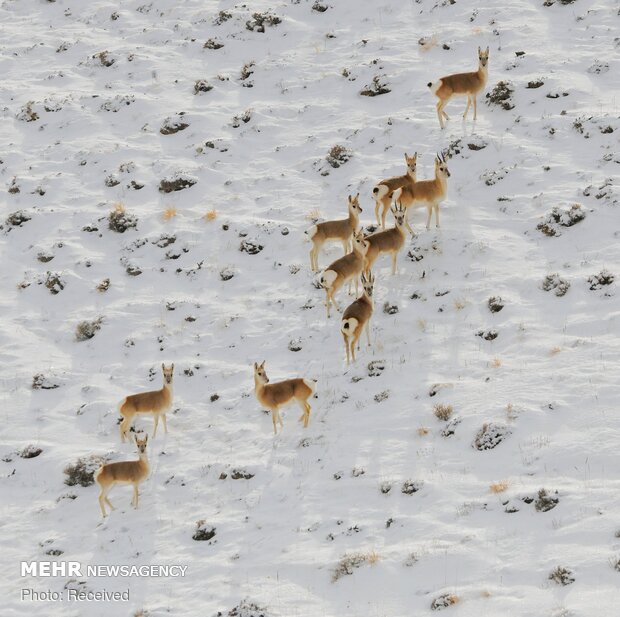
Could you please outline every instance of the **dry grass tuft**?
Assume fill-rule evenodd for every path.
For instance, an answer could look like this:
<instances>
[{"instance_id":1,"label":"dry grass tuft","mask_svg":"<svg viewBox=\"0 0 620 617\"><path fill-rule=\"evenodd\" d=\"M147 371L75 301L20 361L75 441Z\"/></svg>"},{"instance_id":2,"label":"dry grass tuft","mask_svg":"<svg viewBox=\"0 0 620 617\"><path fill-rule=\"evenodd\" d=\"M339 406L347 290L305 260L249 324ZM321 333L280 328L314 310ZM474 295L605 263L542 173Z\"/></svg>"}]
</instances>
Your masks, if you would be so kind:
<instances>
[{"instance_id":1,"label":"dry grass tuft","mask_svg":"<svg viewBox=\"0 0 620 617\"><path fill-rule=\"evenodd\" d=\"M561 352L561 348L557 346L555 346L550 350L549 354L550 356L554 356L560 353Z\"/></svg>"},{"instance_id":2,"label":"dry grass tuft","mask_svg":"<svg viewBox=\"0 0 620 617\"><path fill-rule=\"evenodd\" d=\"M417 430L417 432L418 436L423 437L427 435L430 432L428 428L426 427L419 427Z\"/></svg>"},{"instance_id":3,"label":"dry grass tuft","mask_svg":"<svg viewBox=\"0 0 620 617\"><path fill-rule=\"evenodd\" d=\"M454 306L456 310L461 310L465 308L467 306L468 302L464 299L460 298L456 298L454 301Z\"/></svg>"},{"instance_id":4,"label":"dry grass tuft","mask_svg":"<svg viewBox=\"0 0 620 617\"><path fill-rule=\"evenodd\" d=\"M435 404L434 407L434 414L439 420L444 421L449 420L453 413L453 409L452 405L440 404Z\"/></svg>"},{"instance_id":5,"label":"dry grass tuft","mask_svg":"<svg viewBox=\"0 0 620 617\"><path fill-rule=\"evenodd\" d=\"M217 212L215 208L214 208L210 210L204 215L204 219L207 221L211 221L215 220L217 216Z\"/></svg>"},{"instance_id":6,"label":"dry grass tuft","mask_svg":"<svg viewBox=\"0 0 620 617\"><path fill-rule=\"evenodd\" d=\"M501 367L502 365L502 360L496 357L490 362L490 367L496 369Z\"/></svg>"},{"instance_id":7,"label":"dry grass tuft","mask_svg":"<svg viewBox=\"0 0 620 617\"><path fill-rule=\"evenodd\" d=\"M418 40L419 48L420 46L421 51L426 52L438 45L437 35L433 35L429 37L423 37Z\"/></svg>"},{"instance_id":8,"label":"dry grass tuft","mask_svg":"<svg viewBox=\"0 0 620 617\"><path fill-rule=\"evenodd\" d=\"M172 206L166 208L165 209L162 216L164 220L169 220L177 216L177 211L176 207Z\"/></svg>"},{"instance_id":9,"label":"dry grass tuft","mask_svg":"<svg viewBox=\"0 0 620 617\"><path fill-rule=\"evenodd\" d=\"M505 492L508 488L510 483L506 480L496 482L492 483L489 487L491 492L496 494L499 493Z\"/></svg>"},{"instance_id":10,"label":"dry grass tuft","mask_svg":"<svg viewBox=\"0 0 620 617\"><path fill-rule=\"evenodd\" d=\"M118 215L123 214L125 211L125 207L123 203L119 202L118 202L113 205L113 212Z\"/></svg>"},{"instance_id":11,"label":"dry grass tuft","mask_svg":"<svg viewBox=\"0 0 620 617\"><path fill-rule=\"evenodd\" d=\"M345 554L338 563L332 574L332 582L335 582L344 576L351 575L353 574L354 570L360 567L366 563L373 565L379 561L379 556L374 550L367 553L355 553Z\"/></svg>"},{"instance_id":12,"label":"dry grass tuft","mask_svg":"<svg viewBox=\"0 0 620 617\"><path fill-rule=\"evenodd\" d=\"M305 216L306 220L310 221L314 223L320 219L321 217L321 213L319 208L315 207L310 210Z\"/></svg>"}]
</instances>

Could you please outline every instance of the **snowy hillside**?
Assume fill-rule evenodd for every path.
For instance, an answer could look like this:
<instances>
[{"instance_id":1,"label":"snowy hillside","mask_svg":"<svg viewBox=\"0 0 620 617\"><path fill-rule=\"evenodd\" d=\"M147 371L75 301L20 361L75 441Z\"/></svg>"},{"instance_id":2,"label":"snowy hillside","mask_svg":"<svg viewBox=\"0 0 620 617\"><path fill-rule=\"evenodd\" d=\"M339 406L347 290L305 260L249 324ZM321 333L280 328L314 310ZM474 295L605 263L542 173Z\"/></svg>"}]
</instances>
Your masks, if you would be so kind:
<instances>
[{"instance_id":1,"label":"snowy hillside","mask_svg":"<svg viewBox=\"0 0 620 617\"><path fill-rule=\"evenodd\" d=\"M435 615L569 617L614 615L620 602L620 411L617 387L620 370L620 258L618 6L608 0L542 0L475 3L465 0L148 1L2 0L0 166L2 438L0 442L0 590L4 615L60 616L395 617ZM375 224L371 190L378 180L405 172L404 154L418 151L418 179L432 178L435 152L446 151L451 175L439 230L425 231L423 208L410 215L417 236L407 239L394 277L387 256L377 262L371 349L363 342L356 364L346 367L338 313L326 320L324 290L316 288L305 231L315 220L346 217L347 196L359 192L364 228ZM68 485L65 469L79 460L135 460L136 445L120 442L117 405L126 395L162 386L161 364L175 363L173 410L148 449L152 473L140 490L140 508L130 508L131 488L116 487L109 495L117 510L102 520L95 486ZM254 395L253 362L264 360L271 381L300 376L319 380L308 429L301 426L296 405L283 409L284 429L277 435ZM452 118L441 132L428 82L446 74L477 69L477 47L490 47L488 85L478 99L478 120L461 122L466 99L453 99L446 108ZM180 578L20 577L20 561L52 560L90 564L185 564L188 572ZM64 592L69 588L131 592L129 602L21 601L21 588ZM335 242L318 257L322 268L343 254ZM136 429L152 432L151 416L137 420Z\"/></svg>"}]
</instances>

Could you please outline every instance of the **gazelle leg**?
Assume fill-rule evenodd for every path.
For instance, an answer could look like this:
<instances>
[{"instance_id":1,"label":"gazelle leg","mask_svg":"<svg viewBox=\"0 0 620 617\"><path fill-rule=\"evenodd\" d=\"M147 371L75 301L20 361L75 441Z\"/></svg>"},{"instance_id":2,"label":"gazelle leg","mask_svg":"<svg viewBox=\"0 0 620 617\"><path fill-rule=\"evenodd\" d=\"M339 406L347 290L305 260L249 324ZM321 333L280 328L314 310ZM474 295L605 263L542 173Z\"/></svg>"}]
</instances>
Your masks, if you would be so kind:
<instances>
[{"instance_id":1,"label":"gazelle leg","mask_svg":"<svg viewBox=\"0 0 620 617\"><path fill-rule=\"evenodd\" d=\"M158 425L159 421L159 414L153 414L154 416L154 429L152 437L153 439L155 438Z\"/></svg>"},{"instance_id":2,"label":"gazelle leg","mask_svg":"<svg viewBox=\"0 0 620 617\"><path fill-rule=\"evenodd\" d=\"M106 499L103 488L98 499L102 513L102 516L106 518L107 514L104 506Z\"/></svg>"},{"instance_id":3,"label":"gazelle leg","mask_svg":"<svg viewBox=\"0 0 620 617\"><path fill-rule=\"evenodd\" d=\"M162 415L163 424L165 433L167 434L168 433L167 426L167 421L165 411Z\"/></svg>"},{"instance_id":4,"label":"gazelle leg","mask_svg":"<svg viewBox=\"0 0 620 617\"><path fill-rule=\"evenodd\" d=\"M474 94L473 98L474 114L474 120L478 119L477 118L477 98Z\"/></svg>"},{"instance_id":5,"label":"gazelle leg","mask_svg":"<svg viewBox=\"0 0 620 617\"><path fill-rule=\"evenodd\" d=\"M408 211L406 211L405 214L405 225L409 232L410 232L411 236L413 236L415 235L413 230L410 225L408 218L409 218L408 213Z\"/></svg>"},{"instance_id":6,"label":"gazelle leg","mask_svg":"<svg viewBox=\"0 0 620 617\"><path fill-rule=\"evenodd\" d=\"M381 221L381 228L385 230L385 221L387 214L388 211L390 207L390 200L388 196L386 195L382 200L383 207Z\"/></svg>"},{"instance_id":7,"label":"gazelle leg","mask_svg":"<svg viewBox=\"0 0 620 617\"><path fill-rule=\"evenodd\" d=\"M464 114L463 115L463 119L465 120L467 116L467 114L471 105L471 98L468 94L467 98L467 102Z\"/></svg>"},{"instance_id":8,"label":"gazelle leg","mask_svg":"<svg viewBox=\"0 0 620 617\"><path fill-rule=\"evenodd\" d=\"M434 205L435 214L436 222L436 227L439 228L440 228L439 216L439 205L438 203Z\"/></svg>"},{"instance_id":9,"label":"gazelle leg","mask_svg":"<svg viewBox=\"0 0 620 617\"><path fill-rule=\"evenodd\" d=\"M105 502L107 503L111 510L115 510L114 506L112 504L106 494L105 498Z\"/></svg>"},{"instance_id":10,"label":"gazelle leg","mask_svg":"<svg viewBox=\"0 0 620 617\"><path fill-rule=\"evenodd\" d=\"M432 212L432 205L428 205L430 206L427 206L427 210L428 214L427 218L426 229L429 230L430 228L430 224Z\"/></svg>"},{"instance_id":11,"label":"gazelle leg","mask_svg":"<svg viewBox=\"0 0 620 617\"><path fill-rule=\"evenodd\" d=\"M443 101L439 100L436 105L438 120L439 118L440 128L442 129L444 128L444 124L442 114L442 102Z\"/></svg>"},{"instance_id":12,"label":"gazelle leg","mask_svg":"<svg viewBox=\"0 0 620 617\"><path fill-rule=\"evenodd\" d=\"M305 409L304 424L304 428L308 427L309 423L311 408L310 404L306 401L304 403Z\"/></svg>"},{"instance_id":13,"label":"gazelle leg","mask_svg":"<svg viewBox=\"0 0 620 617\"><path fill-rule=\"evenodd\" d=\"M315 248L311 249L309 254L310 256L311 271L313 272L317 272L316 271L314 263L314 249Z\"/></svg>"},{"instance_id":14,"label":"gazelle leg","mask_svg":"<svg viewBox=\"0 0 620 617\"><path fill-rule=\"evenodd\" d=\"M123 418L120 424L119 431L120 429L121 442L125 442L127 437L126 433L129 428L130 421L128 417L123 416Z\"/></svg>"},{"instance_id":15,"label":"gazelle leg","mask_svg":"<svg viewBox=\"0 0 620 617\"><path fill-rule=\"evenodd\" d=\"M380 219L379 212L380 206L382 202L379 200L375 200L375 216L377 221L377 225L380 225Z\"/></svg>"},{"instance_id":16,"label":"gazelle leg","mask_svg":"<svg viewBox=\"0 0 620 617\"><path fill-rule=\"evenodd\" d=\"M369 331L369 321L366 322L365 328L368 344L368 346L371 346L371 343Z\"/></svg>"},{"instance_id":17,"label":"gazelle leg","mask_svg":"<svg viewBox=\"0 0 620 617\"><path fill-rule=\"evenodd\" d=\"M132 500L132 504L137 510L138 505L138 501L139 497L138 493L138 489L137 485L134 485L133 496Z\"/></svg>"},{"instance_id":18,"label":"gazelle leg","mask_svg":"<svg viewBox=\"0 0 620 617\"><path fill-rule=\"evenodd\" d=\"M277 408L273 408L272 411L272 418L274 434L277 434L277 419L278 413Z\"/></svg>"},{"instance_id":19,"label":"gazelle leg","mask_svg":"<svg viewBox=\"0 0 620 617\"><path fill-rule=\"evenodd\" d=\"M349 343L347 335L346 336L343 332L343 338L345 346L346 354L346 359L347 367L350 363L350 360Z\"/></svg>"},{"instance_id":20,"label":"gazelle leg","mask_svg":"<svg viewBox=\"0 0 620 617\"><path fill-rule=\"evenodd\" d=\"M345 256L348 252L349 250L349 244L348 240L343 240L342 243L343 248Z\"/></svg>"},{"instance_id":21,"label":"gazelle leg","mask_svg":"<svg viewBox=\"0 0 620 617\"><path fill-rule=\"evenodd\" d=\"M396 268L398 252L394 252L392 256L392 275L395 275L396 273Z\"/></svg>"}]
</instances>

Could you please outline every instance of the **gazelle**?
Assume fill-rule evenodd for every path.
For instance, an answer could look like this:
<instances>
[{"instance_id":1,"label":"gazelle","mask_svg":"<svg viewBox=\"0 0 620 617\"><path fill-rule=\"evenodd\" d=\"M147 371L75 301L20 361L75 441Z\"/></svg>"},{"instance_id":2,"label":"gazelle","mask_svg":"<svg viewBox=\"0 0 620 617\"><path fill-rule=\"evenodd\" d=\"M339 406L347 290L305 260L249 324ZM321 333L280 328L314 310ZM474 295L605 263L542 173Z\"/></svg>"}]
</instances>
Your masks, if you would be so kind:
<instances>
[{"instance_id":1,"label":"gazelle","mask_svg":"<svg viewBox=\"0 0 620 617\"><path fill-rule=\"evenodd\" d=\"M435 161L435 178L431 180L418 181L413 187L401 187L392 193L392 199L403 206L406 212L405 221L406 226L413 235L413 231L410 226L408 220L408 212L409 208L417 206L426 206L428 214L426 226L426 230L430 229L430 223L433 210L435 211L436 227L440 228L439 215L439 204L445 199L447 192L447 180L450 176L444 154L438 154Z\"/></svg>"},{"instance_id":2,"label":"gazelle","mask_svg":"<svg viewBox=\"0 0 620 617\"><path fill-rule=\"evenodd\" d=\"M320 280L320 284L326 290L327 317L330 318L330 307L332 303L340 310L334 296L337 291L342 287L345 282L349 282L349 289L354 278L357 294L359 276L364 269L365 258L368 249L368 245L361 231L354 234L353 239L352 252L347 254L334 262L322 273Z\"/></svg>"},{"instance_id":3,"label":"gazelle","mask_svg":"<svg viewBox=\"0 0 620 617\"><path fill-rule=\"evenodd\" d=\"M162 368L164 381L163 386L160 390L145 392L128 396L123 399L119 405L119 412L123 418L120 424L120 428L121 442L126 440L127 432L130 428L134 420L135 415L140 414L152 414L154 418L154 429L152 437L155 437L160 417L162 418L165 432L167 432L166 412L172 407L172 390L174 363L168 368L162 362Z\"/></svg>"},{"instance_id":4,"label":"gazelle","mask_svg":"<svg viewBox=\"0 0 620 617\"><path fill-rule=\"evenodd\" d=\"M102 465L94 474L94 478L101 488L100 494L98 498L103 517L107 516L105 506L106 502L112 511L115 509L109 499L108 494L112 487L116 484L129 484L133 485L133 495L131 503L137 509L139 496L138 489L138 485L148 477L150 469L146 451L148 437L146 434L143 439L135 437L135 443L138 449L139 460L115 462Z\"/></svg>"},{"instance_id":5,"label":"gazelle","mask_svg":"<svg viewBox=\"0 0 620 617\"><path fill-rule=\"evenodd\" d=\"M374 276L369 272L367 276L362 272L361 279L364 291L361 296L348 306L344 311L341 324L341 330L343 337L346 351L347 365L350 363L350 356L355 363L355 347L357 344L359 349L358 341L365 328L368 344L370 346L369 322L373 312L373 296Z\"/></svg>"},{"instance_id":6,"label":"gazelle","mask_svg":"<svg viewBox=\"0 0 620 617\"><path fill-rule=\"evenodd\" d=\"M369 246L367 250L364 271L368 274L373 266L379 254L388 253L392 255L392 275L396 274L396 264L399 251L403 248L405 240L405 233L404 228L406 217L406 212L403 206L391 206L391 211L395 218L395 227L383 231L377 232L365 238Z\"/></svg>"},{"instance_id":7,"label":"gazelle","mask_svg":"<svg viewBox=\"0 0 620 617\"><path fill-rule=\"evenodd\" d=\"M316 273L319 269L318 264L318 255L324 243L328 240L341 240L344 251L344 255L348 253L352 235L356 232L359 226L359 214L363 211L359 204L359 193L355 196L348 195L348 218L323 222L314 225L306 232L313 243L313 247L310 252L311 270Z\"/></svg>"},{"instance_id":8,"label":"gazelle","mask_svg":"<svg viewBox=\"0 0 620 617\"><path fill-rule=\"evenodd\" d=\"M270 384L264 367L265 361L260 364L254 363L255 394L259 403L271 411L273 424L274 434L277 434L277 422L283 427L279 408L295 400L300 406L302 410L302 415L298 420L303 422L303 426L307 428L309 422L311 407L307 400L314 394L316 387L316 380L310 380L302 378L294 378Z\"/></svg>"},{"instance_id":9,"label":"gazelle","mask_svg":"<svg viewBox=\"0 0 620 617\"><path fill-rule=\"evenodd\" d=\"M411 158L405 152L405 158L407 169L406 175L392 177L381 181L373 189L373 197L376 203L375 208L375 213L378 225L385 229L385 220L387 212L391 205L390 194L399 187L406 185L413 185L416 181L417 151ZM382 205L383 208L380 216L379 210Z\"/></svg>"},{"instance_id":10,"label":"gazelle","mask_svg":"<svg viewBox=\"0 0 620 617\"><path fill-rule=\"evenodd\" d=\"M479 67L477 71L449 75L427 84L431 91L440 99L437 103L437 114L439 119L440 127L444 129L444 123L443 119L449 120L449 117L444 110L445 106L454 95L467 96L467 104L463 117L464 121L473 100L474 114L474 121L477 117L477 95L486 85L488 74L488 68L489 46L484 51L478 46Z\"/></svg>"}]
</instances>

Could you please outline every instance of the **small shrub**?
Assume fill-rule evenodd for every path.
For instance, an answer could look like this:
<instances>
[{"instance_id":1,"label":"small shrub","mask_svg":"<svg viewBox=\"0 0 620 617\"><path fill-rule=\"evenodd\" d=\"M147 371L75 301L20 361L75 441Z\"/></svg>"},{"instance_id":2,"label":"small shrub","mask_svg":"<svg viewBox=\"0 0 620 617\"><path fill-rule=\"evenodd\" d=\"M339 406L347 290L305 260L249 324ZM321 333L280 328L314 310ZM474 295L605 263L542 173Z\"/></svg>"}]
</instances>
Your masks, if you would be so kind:
<instances>
[{"instance_id":1,"label":"small shrub","mask_svg":"<svg viewBox=\"0 0 620 617\"><path fill-rule=\"evenodd\" d=\"M61 278L59 274L48 271L46 274L46 278L44 282L45 287L49 290L52 295L56 295L65 288L65 282Z\"/></svg>"},{"instance_id":2,"label":"small shrub","mask_svg":"<svg viewBox=\"0 0 620 617\"><path fill-rule=\"evenodd\" d=\"M257 241L253 241L248 239L244 239L240 244L239 250L242 252L245 252L251 255L254 255L262 251L264 247L259 243Z\"/></svg>"},{"instance_id":3,"label":"small shrub","mask_svg":"<svg viewBox=\"0 0 620 617\"><path fill-rule=\"evenodd\" d=\"M456 604L459 600L458 596L451 594L443 594L435 598L431 603L431 610L442 610Z\"/></svg>"},{"instance_id":4,"label":"small shrub","mask_svg":"<svg viewBox=\"0 0 620 617\"><path fill-rule=\"evenodd\" d=\"M123 204L118 203L110 213L108 217L108 228L118 233L123 233L128 229L137 227L138 218L133 215L127 213Z\"/></svg>"},{"instance_id":5,"label":"small shrub","mask_svg":"<svg viewBox=\"0 0 620 617\"><path fill-rule=\"evenodd\" d=\"M481 330L476 333L476 336L480 337L487 341L491 341L496 339L498 337L498 333L496 330L492 329L485 332L486 331Z\"/></svg>"},{"instance_id":6,"label":"small shrub","mask_svg":"<svg viewBox=\"0 0 620 617\"><path fill-rule=\"evenodd\" d=\"M96 289L100 292L104 292L108 290L110 286L110 280L111 279L108 278L104 279L97 285Z\"/></svg>"},{"instance_id":7,"label":"small shrub","mask_svg":"<svg viewBox=\"0 0 620 617\"><path fill-rule=\"evenodd\" d=\"M28 459L38 457L43 451L42 449L34 445L30 444L17 453L21 458Z\"/></svg>"},{"instance_id":8,"label":"small shrub","mask_svg":"<svg viewBox=\"0 0 620 617\"><path fill-rule=\"evenodd\" d=\"M204 43L203 48L208 49L216 50L220 49L224 47L224 44L212 38L210 38Z\"/></svg>"},{"instance_id":9,"label":"small shrub","mask_svg":"<svg viewBox=\"0 0 620 617\"><path fill-rule=\"evenodd\" d=\"M387 494L391 491L392 487L392 483L388 481L385 481L380 484L379 489L382 494Z\"/></svg>"},{"instance_id":10,"label":"small shrub","mask_svg":"<svg viewBox=\"0 0 620 617\"><path fill-rule=\"evenodd\" d=\"M282 19L268 11L262 13L256 12L252 14L252 19L246 22L246 29L252 31L263 33L265 32L265 27L268 26L272 27L281 23Z\"/></svg>"},{"instance_id":11,"label":"small shrub","mask_svg":"<svg viewBox=\"0 0 620 617\"><path fill-rule=\"evenodd\" d=\"M16 116L18 120L26 122L31 122L35 121L39 119L39 115L33 109L34 101L28 101L21 109L17 116Z\"/></svg>"},{"instance_id":12,"label":"small shrub","mask_svg":"<svg viewBox=\"0 0 620 617\"><path fill-rule=\"evenodd\" d=\"M399 311L398 306L389 302L386 301L383 306L383 312L386 314L392 315L398 313Z\"/></svg>"},{"instance_id":13,"label":"small shrub","mask_svg":"<svg viewBox=\"0 0 620 617\"><path fill-rule=\"evenodd\" d=\"M209 541L216 536L216 528L211 526L206 525L204 519L196 522L196 529L192 537L193 540L198 541Z\"/></svg>"},{"instance_id":14,"label":"small shrub","mask_svg":"<svg viewBox=\"0 0 620 617\"><path fill-rule=\"evenodd\" d=\"M163 135L170 135L184 130L190 126L189 123L185 122L179 118L175 119L171 118L166 118L163 123L160 129L160 133Z\"/></svg>"},{"instance_id":15,"label":"small shrub","mask_svg":"<svg viewBox=\"0 0 620 617\"><path fill-rule=\"evenodd\" d=\"M498 297L494 296L489 298L487 302L489 310L493 313L500 312L505 306L504 302L501 297L497 296Z\"/></svg>"},{"instance_id":16,"label":"small shrub","mask_svg":"<svg viewBox=\"0 0 620 617\"><path fill-rule=\"evenodd\" d=\"M436 418L442 421L448 421L453 413L453 409L452 405L440 404L435 404L433 410L434 414Z\"/></svg>"},{"instance_id":17,"label":"small shrub","mask_svg":"<svg viewBox=\"0 0 620 617\"><path fill-rule=\"evenodd\" d=\"M110 52L106 50L93 55L92 58L98 60L101 66L108 67L112 66L115 62L115 59L110 57Z\"/></svg>"},{"instance_id":18,"label":"small shrub","mask_svg":"<svg viewBox=\"0 0 620 617\"><path fill-rule=\"evenodd\" d=\"M32 389L38 390L39 389L44 389L48 390L52 389L56 389L60 387L59 384L49 378L45 377L43 374L39 373L33 376Z\"/></svg>"},{"instance_id":19,"label":"small shrub","mask_svg":"<svg viewBox=\"0 0 620 617\"><path fill-rule=\"evenodd\" d=\"M491 492L496 494L499 493L505 492L508 488L509 485L508 481L503 480L505 481L500 481L492 483L489 488Z\"/></svg>"},{"instance_id":20,"label":"small shrub","mask_svg":"<svg viewBox=\"0 0 620 617\"><path fill-rule=\"evenodd\" d=\"M575 580L572 570L559 566L549 573L548 579L560 585L565 586L572 584Z\"/></svg>"},{"instance_id":21,"label":"small shrub","mask_svg":"<svg viewBox=\"0 0 620 617\"><path fill-rule=\"evenodd\" d=\"M159 187L159 191L163 193L170 193L170 192L183 190L192 186L196 184L196 180L191 179L191 178L179 175L179 176L169 179L161 179Z\"/></svg>"},{"instance_id":22,"label":"small shrub","mask_svg":"<svg viewBox=\"0 0 620 617\"><path fill-rule=\"evenodd\" d=\"M377 75L373 79L370 85L365 86L360 92L360 95L364 96L373 97L389 93L392 91L381 77Z\"/></svg>"},{"instance_id":23,"label":"small shrub","mask_svg":"<svg viewBox=\"0 0 620 617\"><path fill-rule=\"evenodd\" d=\"M514 105L511 98L514 92L514 88L510 82L504 81L500 81L495 86L490 93L485 94L489 104L495 104L501 106L503 109L508 110L513 109Z\"/></svg>"},{"instance_id":24,"label":"small shrub","mask_svg":"<svg viewBox=\"0 0 620 617\"><path fill-rule=\"evenodd\" d=\"M385 360L374 360L368 363L367 368L368 376L373 377L380 376L385 369Z\"/></svg>"},{"instance_id":25,"label":"small shrub","mask_svg":"<svg viewBox=\"0 0 620 617\"><path fill-rule=\"evenodd\" d=\"M384 401L388 399L390 394L388 390L385 390L375 395L374 398L375 402L379 403Z\"/></svg>"},{"instance_id":26,"label":"small shrub","mask_svg":"<svg viewBox=\"0 0 620 617\"><path fill-rule=\"evenodd\" d=\"M461 423L462 419L458 417L455 417L447 423L443 430L441 432L442 437L449 437L455 435L456 427Z\"/></svg>"},{"instance_id":27,"label":"small shrub","mask_svg":"<svg viewBox=\"0 0 620 617\"><path fill-rule=\"evenodd\" d=\"M76 330L76 339L81 342L88 340L94 337L97 331L101 330L102 317L92 321L82 321L77 325Z\"/></svg>"},{"instance_id":28,"label":"small shrub","mask_svg":"<svg viewBox=\"0 0 620 617\"><path fill-rule=\"evenodd\" d=\"M247 471L238 469L233 469L230 475L233 480L243 479L248 480L254 477L254 474L251 473Z\"/></svg>"},{"instance_id":29,"label":"small shrub","mask_svg":"<svg viewBox=\"0 0 620 617\"><path fill-rule=\"evenodd\" d=\"M338 168L350 160L352 153L348 149L343 146L339 145L334 145L330 150L326 158L329 165L333 168Z\"/></svg>"},{"instance_id":30,"label":"small shrub","mask_svg":"<svg viewBox=\"0 0 620 617\"><path fill-rule=\"evenodd\" d=\"M418 481L406 480L401 487L401 493L408 495L411 495L419 491L423 487L423 483Z\"/></svg>"},{"instance_id":31,"label":"small shrub","mask_svg":"<svg viewBox=\"0 0 620 617\"><path fill-rule=\"evenodd\" d=\"M253 602L244 599L240 604L234 607L227 612L218 611L214 617L268 617L266 609Z\"/></svg>"},{"instance_id":32,"label":"small shrub","mask_svg":"<svg viewBox=\"0 0 620 617\"><path fill-rule=\"evenodd\" d=\"M26 222L30 221L32 219L28 214L21 210L10 213L5 222L8 227L20 227Z\"/></svg>"},{"instance_id":33,"label":"small shrub","mask_svg":"<svg viewBox=\"0 0 620 617\"><path fill-rule=\"evenodd\" d=\"M195 82L194 87L194 94L197 95L200 93L208 92L213 89L213 86L208 83L207 80L200 79Z\"/></svg>"},{"instance_id":34,"label":"small shrub","mask_svg":"<svg viewBox=\"0 0 620 617\"><path fill-rule=\"evenodd\" d=\"M534 503L536 511L541 512L546 512L556 507L559 502L559 498L557 496L557 491L555 491L553 495L549 494L546 489L540 489L538 493L537 499L535 499Z\"/></svg>"},{"instance_id":35,"label":"small shrub","mask_svg":"<svg viewBox=\"0 0 620 617\"><path fill-rule=\"evenodd\" d=\"M80 457L75 463L67 465L64 469L64 473L68 476L65 480L65 484L72 486L79 485L84 487L88 487L94 483L94 473L100 466L106 462L106 458L101 456L90 455L92 456Z\"/></svg>"},{"instance_id":36,"label":"small shrub","mask_svg":"<svg viewBox=\"0 0 620 617\"><path fill-rule=\"evenodd\" d=\"M505 438L511 434L511 431L505 426L493 423L485 423L476 435L473 445L476 449L481 451L493 449L502 442Z\"/></svg>"},{"instance_id":37,"label":"small shrub","mask_svg":"<svg viewBox=\"0 0 620 617\"><path fill-rule=\"evenodd\" d=\"M377 554L374 551L367 554L363 553L353 553L345 555L339 562L333 572L332 577L332 582L335 582L344 576L352 575L355 569L359 568L366 563L373 564L377 562L379 558Z\"/></svg>"},{"instance_id":38,"label":"small shrub","mask_svg":"<svg viewBox=\"0 0 620 617\"><path fill-rule=\"evenodd\" d=\"M597 290L604 286L610 285L615 281L615 276L604 268L599 274L595 274L588 277L587 281L589 284L589 290Z\"/></svg>"},{"instance_id":39,"label":"small shrub","mask_svg":"<svg viewBox=\"0 0 620 617\"><path fill-rule=\"evenodd\" d=\"M561 297L565 295L570 287L570 283L566 280L561 278L557 273L547 275L543 281L541 286L544 291L553 291L557 297Z\"/></svg>"}]
</instances>

